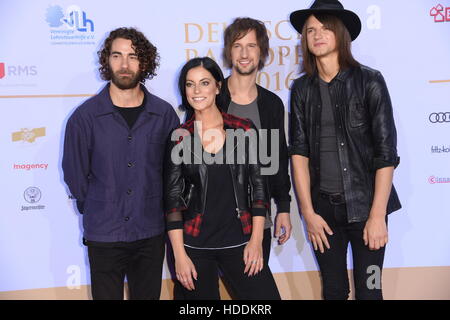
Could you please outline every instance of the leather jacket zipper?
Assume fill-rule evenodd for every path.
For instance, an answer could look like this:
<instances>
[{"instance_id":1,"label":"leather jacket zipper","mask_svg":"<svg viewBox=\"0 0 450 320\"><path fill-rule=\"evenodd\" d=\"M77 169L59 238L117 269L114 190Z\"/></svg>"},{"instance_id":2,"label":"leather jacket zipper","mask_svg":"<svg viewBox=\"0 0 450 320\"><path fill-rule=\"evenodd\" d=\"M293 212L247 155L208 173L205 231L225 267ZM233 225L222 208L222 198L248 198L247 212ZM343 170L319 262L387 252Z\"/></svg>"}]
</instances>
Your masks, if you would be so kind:
<instances>
[{"instance_id":1,"label":"leather jacket zipper","mask_svg":"<svg viewBox=\"0 0 450 320\"><path fill-rule=\"evenodd\" d=\"M235 198L236 204L236 205L237 218L240 218L240 212L239 208L238 201L236 193L236 187L235 182L234 173L230 165L229 164L229 169L231 174L233 187L233 193Z\"/></svg>"}]
</instances>

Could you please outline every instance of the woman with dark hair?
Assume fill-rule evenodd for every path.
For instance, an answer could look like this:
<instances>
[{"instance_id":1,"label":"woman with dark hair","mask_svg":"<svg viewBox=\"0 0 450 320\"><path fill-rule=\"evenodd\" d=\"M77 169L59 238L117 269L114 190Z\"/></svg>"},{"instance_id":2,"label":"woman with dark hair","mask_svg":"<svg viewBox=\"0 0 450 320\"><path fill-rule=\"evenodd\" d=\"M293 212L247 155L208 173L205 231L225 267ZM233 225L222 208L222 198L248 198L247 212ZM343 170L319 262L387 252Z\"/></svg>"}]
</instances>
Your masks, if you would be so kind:
<instances>
[{"instance_id":1,"label":"woman with dark hair","mask_svg":"<svg viewBox=\"0 0 450 320\"><path fill-rule=\"evenodd\" d=\"M254 132L252 121L235 117L221 112L216 104L223 78L222 70L212 59L205 57L189 60L182 69L179 80L179 87L184 107L192 116L182 125L174 131L167 152L164 175L164 197L168 233L174 251L176 275L179 282L176 283L186 299L220 299L218 287L218 269L222 271L225 279L233 289L233 295L239 299L281 299L267 262L263 261L262 248L264 221L268 204L265 178L261 176L258 161L252 155L256 154L257 143L250 138Z\"/></svg>"}]
</instances>

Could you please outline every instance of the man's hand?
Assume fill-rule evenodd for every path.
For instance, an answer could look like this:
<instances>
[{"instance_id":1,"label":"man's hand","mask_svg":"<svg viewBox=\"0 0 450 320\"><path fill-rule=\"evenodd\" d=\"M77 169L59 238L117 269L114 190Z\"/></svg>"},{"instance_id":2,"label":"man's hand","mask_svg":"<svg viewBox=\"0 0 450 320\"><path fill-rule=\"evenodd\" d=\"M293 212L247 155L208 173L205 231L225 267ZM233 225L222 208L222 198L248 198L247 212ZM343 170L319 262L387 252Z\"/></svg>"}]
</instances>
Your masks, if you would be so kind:
<instances>
[{"instance_id":1,"label":"man's hand","mask_svg":"<svg viewBox=\"0 0 450 320\"><path fill-rule=\"evenodd\" d=\"M278 244L282 245L282 244L286 243L289 239L291 235L292 229L292 227L290 219L290 214L287 212L281 212L276 215L275 224L275 237L278 238ZM284 230L283 234L282 230Z\"/></svg>"},{"instance_id":2,"label":"man's hand","mask_svg":"<svg viewBox=\"0 0 450 320\"><path fill-rule=\"evenodd\" d=\"M386 245L388 241L388 233L386 224L385 217L369 217L366 223L363 233L364 244L367 246L368 245L370 250L378 250Z\"/></svg>"},{"instance_id":3,"label":"man's hand","mask_svg":"<svg viewBox=\"0 0 450 320\"><path fill-rule=\"evenodd\" d=\"M334 235L331 229L322 217L315 213L311 213L313 214L304 215L305 220L307 225L308 238L313 244L315 250L319 249L321 253L324 253L324 244L327 249L331 249L325 232L329 235Z\"/></svg>"}]
</instances>

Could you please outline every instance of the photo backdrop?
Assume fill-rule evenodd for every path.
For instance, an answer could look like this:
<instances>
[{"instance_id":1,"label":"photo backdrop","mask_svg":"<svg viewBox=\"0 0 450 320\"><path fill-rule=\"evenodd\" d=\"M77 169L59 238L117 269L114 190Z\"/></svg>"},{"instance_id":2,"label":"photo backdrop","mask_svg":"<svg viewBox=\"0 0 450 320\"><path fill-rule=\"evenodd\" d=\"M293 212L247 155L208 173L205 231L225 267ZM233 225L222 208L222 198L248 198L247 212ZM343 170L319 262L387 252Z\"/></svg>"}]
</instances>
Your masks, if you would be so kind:
<instances>
[{"instance_id":1,"label":"photo backdrop","mask_svg":"<svg viewBox=\"0 0 450 320\"><path fill-rule=\"evenodd\" d=\"M75 108L105 85L98 75L97 52L108 33L117 27L132 26L141 30L159 50L161 62L157 77L145 84L149 90L169 102L176 110L181 101L176 88L179 70L189 57L209 55L221 64L225 75L229 74L221 59L223 29L237 16L249 16L264 21L269 31L271 52L267 65L258 76L259 83L279 95L289 112L289 88L293 79L299 77L299 37L288 21L289 14L295 10L310 7L311 0L252 1L159 1L129 0L125 2L74 0L33 1L17 0L1 0L0 5L0 142L1 146L0 167L0 292L30 289L60 287L74 289L89 283L89 266L86 251L82 243L81 217L76 211L74 202L63 181L61 166L63 139L66 121ZM362 20L362 33L353 43L354 56L362 63L381 71L387 83L393 104L398 136L398 151L402 161L395 172L394 182L403 205L402 209L389 217L389 237L385 260L385 268L437 266L450 266L450 214L448 201L450 194L450 0L379 0L342 0L343 6L356 12ZM291 241L279 247L274 240L270 265L273 273L282 273L318 270L298 213L297 204L293 199L291 212L294 229ZM165 263L163 278L171 277Z\"/></svg>"}]
</instances>

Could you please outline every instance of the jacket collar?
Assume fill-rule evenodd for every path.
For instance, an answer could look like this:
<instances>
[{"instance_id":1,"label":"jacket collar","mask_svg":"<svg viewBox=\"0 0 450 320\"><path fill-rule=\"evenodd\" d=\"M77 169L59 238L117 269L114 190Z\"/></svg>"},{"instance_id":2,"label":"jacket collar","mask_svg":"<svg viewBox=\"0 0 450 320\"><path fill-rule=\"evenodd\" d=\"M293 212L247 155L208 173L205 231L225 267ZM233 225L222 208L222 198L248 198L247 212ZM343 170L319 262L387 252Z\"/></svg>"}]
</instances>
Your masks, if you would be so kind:
<instances>
[{"instance_id":1,"label":"jacket collar","mask_svg":"<svg viewBox=\"0 0 450 320\"><path fill-rule=\"evenodd\" d=\"M223 120L223 127L225 130L228 129L242 129L247 130L251 128L251 122L246 119L239 118L234 116L230 114L224 113L222 110L221 113ZM180 127L189 131L192 136L194 134L195 114L193 114L190 119L180 126Z\"/></svg>"},{"instance_id":2,"label":"jacket collar","mask_svg":"<svg viewBox=\"0 0 450 320\"><path fill-rule=\"evenodd\" d=\"M348 68L346 69L341 69L335 77L330 83L334 82L335 81L345 82L348 78L350 75L352 71L352 68ZM312 78L312 80L314 84L318 84L319 78L318 71L316 70L313 75Z\"/></svg>"},{"instance_id":3,"label":"jacket collar","mask_svg":"<svg viewBox=\"0 0 450 320\"><path fill-rule=\"evenodd\" d=\"M263 128L268 128L270 123L270 113L268 108L266 107L264 99L264 89L260 85L256 84L257 90L257 103L258 111L260 116L261 126ZM228 110L231 100L231 95L228 86L228 81L230 77L227 77L224 81L221 92L222 96L222 100L219 102L220 106L219 107L223 109L224 112L228 112Z\"/></svg>"},{"instance_id":4,"label":"jacket collar","mask_svg":"<svg viewBox=\"0 0 450 320\"><path fill-rule=\"evenodd\" d=\"M110 83L108 82L99 93L96 97L98 102L97 107L95 114L98 116L109 114L117 112L111 99L110 92L109 94ZM144 97L145 103L144 107L146 112L155 114L159 115L163 115L162 111L158 109L155 103L155 98L147 89L143 84L140 84L140 89L144 92L145 98Z\"/></svg>"}]
</instances>

